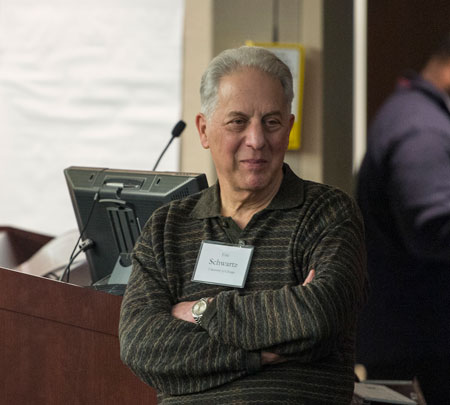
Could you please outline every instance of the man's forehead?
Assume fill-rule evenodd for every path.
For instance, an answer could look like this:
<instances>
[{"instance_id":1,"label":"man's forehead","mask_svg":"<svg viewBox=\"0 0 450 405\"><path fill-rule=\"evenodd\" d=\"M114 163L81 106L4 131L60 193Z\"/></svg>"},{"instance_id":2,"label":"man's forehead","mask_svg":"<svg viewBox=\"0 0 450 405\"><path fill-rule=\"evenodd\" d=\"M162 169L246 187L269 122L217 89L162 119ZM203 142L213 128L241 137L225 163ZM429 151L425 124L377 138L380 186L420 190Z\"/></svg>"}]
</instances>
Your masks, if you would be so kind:
<instances>
[{"instance_id":1,"label":"man's forehead","mask_svg":"<svg viewBox=\"0 0 450 405\"><path fill-rule=\"evenodd\" d=\"M232 117L236 116L237 117L242 116L246 116L250 113L248 111L240 110L229 110L231 111L227 111L226 114L227 116ZM269 110L266 112L264 112L264 115L267 116L281 116L283 115L282 111L278 110Z\"/></svg>"},{"instance_id":2,"label":"man's forehead","mask_svg":"<svg viewBox=\"0 0 450 405\"><path fill-rule=\"evenodd\" d=\"M277 78L257 68L249 67L245 68L242 68L222 76L219 82L219 88L225 85L232 85L240 79L244 81L249 84L253 84L259 82L270 82L278 85L282 88L281 81Z\"/></svg>"},{"instance_id":3,"label":"man's forehead","mask_svg":"<svg viewBox=\"0 0 450 405\"><path fill-rule=\"evenodd\" d=\"M283 88L280 81L263 72L254 70L252 71L240 71L223 77L219 83L218 94L218 102L223 106L227 105L230 110L237 111L241 110L240 105L248 107L251 103L259 105L264 104L270 110L278 110L284 106L286 102Z\"/></svg>"}]
</instances>

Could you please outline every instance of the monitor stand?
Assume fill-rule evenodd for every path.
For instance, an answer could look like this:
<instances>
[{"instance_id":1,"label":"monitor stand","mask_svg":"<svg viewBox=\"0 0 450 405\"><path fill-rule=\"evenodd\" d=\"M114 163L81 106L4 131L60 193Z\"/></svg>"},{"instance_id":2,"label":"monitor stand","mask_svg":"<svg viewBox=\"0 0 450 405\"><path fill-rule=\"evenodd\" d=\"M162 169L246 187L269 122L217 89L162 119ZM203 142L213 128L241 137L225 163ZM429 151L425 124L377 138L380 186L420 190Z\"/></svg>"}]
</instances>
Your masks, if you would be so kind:
<instances>
[{"instance_id":1,"label":"monitor stand","mask_svg":"<svg viewBox=\"0 0 450 405\"><path fill-rule=\"evenodd\" d=\"M131 253L121 253L118 258L116 262L115 266L106 284L127 284L130 276L132 267L131 260Z\"/></svg>"},{"instance_id":2,"label":"monitor stand","mask_svg":"<svg viewBox=\"0 0 450 405\"><path fill-rule=\"evenodd\" d=\"M121 253L118 258L111 274L99 280L93 284L90 288L112 294L121 296L124 294L131 272L132 267L131 260L131 253Z\"/></svg>"}]
</instances>

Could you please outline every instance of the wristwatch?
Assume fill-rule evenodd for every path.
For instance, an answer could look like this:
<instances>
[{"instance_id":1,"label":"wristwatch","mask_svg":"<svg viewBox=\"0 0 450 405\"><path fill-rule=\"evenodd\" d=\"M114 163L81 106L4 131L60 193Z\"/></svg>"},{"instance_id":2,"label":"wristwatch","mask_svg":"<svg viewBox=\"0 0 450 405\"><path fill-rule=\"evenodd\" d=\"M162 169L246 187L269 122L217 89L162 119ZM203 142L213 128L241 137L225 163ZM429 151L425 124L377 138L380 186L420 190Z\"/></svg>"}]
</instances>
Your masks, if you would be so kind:
<instances>
[{"instance_id":1,"label":"wristwatch","mask_svg":"<svg viewBox=\"0 0 450 405\"><path fill-rule=\"evenodd\" d=\"M208 304L208 298L201 298L200 300L195 303L192 307L192 315L196 323L199 324L204 312L207 308Z\"/></svg>"}]
</instances>

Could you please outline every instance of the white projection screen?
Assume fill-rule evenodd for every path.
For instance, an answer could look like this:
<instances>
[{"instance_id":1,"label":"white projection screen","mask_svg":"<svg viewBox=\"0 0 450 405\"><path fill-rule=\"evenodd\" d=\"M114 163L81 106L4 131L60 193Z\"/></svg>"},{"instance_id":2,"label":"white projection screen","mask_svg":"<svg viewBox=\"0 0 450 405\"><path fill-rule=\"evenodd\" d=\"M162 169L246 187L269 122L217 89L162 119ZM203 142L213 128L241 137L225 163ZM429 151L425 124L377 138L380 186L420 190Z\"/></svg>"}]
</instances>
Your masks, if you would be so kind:
<instances>
[{"instance_id":1,"label":"white projection screen","mask_svg":"<svg viewBox=\"0 0 450 405\"><path fill-rule=\"evenodd\" d=\"M77 227L62 169L72 165L132 169L151 170L159 155L169 140L172 128L181 117L181 91L184 0L0 0L0 225L20 228L56 236ZM157 169L178 171L179 147L177 139L170 147Z\"/></svg>"}]
</instances>

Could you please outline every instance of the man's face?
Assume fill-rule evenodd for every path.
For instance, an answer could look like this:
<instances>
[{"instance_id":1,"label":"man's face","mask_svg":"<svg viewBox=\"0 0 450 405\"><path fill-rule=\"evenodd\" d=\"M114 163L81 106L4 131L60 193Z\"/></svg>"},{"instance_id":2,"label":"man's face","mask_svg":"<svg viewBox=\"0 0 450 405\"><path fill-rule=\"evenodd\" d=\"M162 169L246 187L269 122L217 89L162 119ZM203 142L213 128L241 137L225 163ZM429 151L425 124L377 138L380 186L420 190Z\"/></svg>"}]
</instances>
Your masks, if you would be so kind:
<instances>
[{"instance_id":1,"label":"man's face","mask_svg":"<svg viewBox=\"0 0 450 405\"><path fill-rule=\"evenodd\" d=\"M210 149L221 187L227 186L236 191L260 191L280 181L282 174L282 166L289 139L289 135L294 119L286 102L281 83L267 74L255 69L248 68L222 78L219 85L216 109L208 121L201 113L197 117L197 126L199 131L202 147Z\"/></svg>"}]
</instances>

